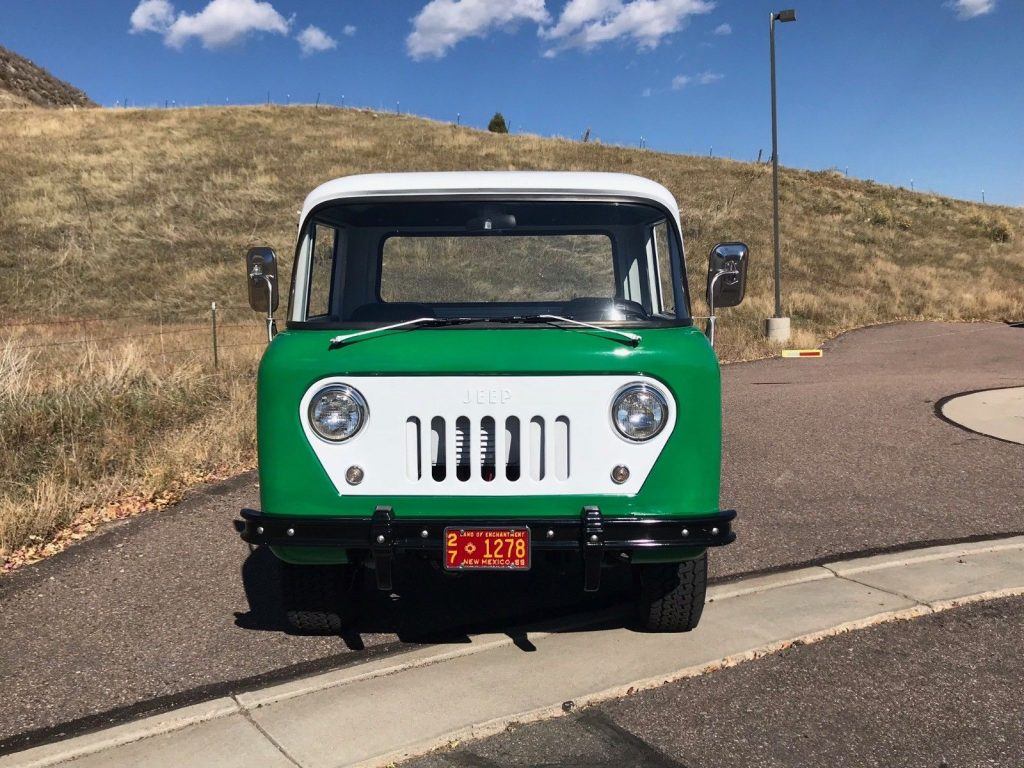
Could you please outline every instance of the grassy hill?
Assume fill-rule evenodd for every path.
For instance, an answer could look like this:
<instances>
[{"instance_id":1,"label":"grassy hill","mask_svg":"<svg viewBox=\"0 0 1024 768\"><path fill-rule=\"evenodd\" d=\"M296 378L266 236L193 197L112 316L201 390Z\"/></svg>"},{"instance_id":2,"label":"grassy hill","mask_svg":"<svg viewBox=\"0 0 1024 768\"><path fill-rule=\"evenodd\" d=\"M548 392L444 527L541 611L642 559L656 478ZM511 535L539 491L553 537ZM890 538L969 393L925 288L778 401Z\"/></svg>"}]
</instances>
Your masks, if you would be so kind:
<instances>
[{"instance_id":1,"label":"grassy hill","mask_svg":"<svg viewBox=\"0 0 1024 768\"><path fill-rule=\"evenodd\" d=\"M719 353L728 361L772 354L759 329L772 307L770 170L766 166L527 136L495 135L406 116L311 107L256 107L176 110L4 111L0 126L0 383L0 563L34 557L52 542L85 534L97 521L165 503L190 483L252 465L251 379L260 334L245 305L242 255L249 244L271 244L289 267L298 208L309 189L328 178L363 172L410 170L515 169L603 170L637 173L664 183L680 201L694 297L702 295L707 251L716 240L745 240L751 246L750 289L744 306L722 312ZM782 170L784 304L797 329L795 343L807 346L851 327L900 319L1024 320L1024 210L964 202L846 178L837 173ZM209 305L219 301L225 326L219 369L209 365Z\"/></svg>"},{"instance_id":2,"label":"grassy hill","mask_svg":"<svg viewBox=\"0 0 1024 768\"><path fill-rule=\"evenodd\" d=\"M32 106L49 107L91 107L96 106L84 92L57 78L31 61L5 48L0 45L0 108L11 108Z\"/></svg>"},{"instance_id":3,"label":"grassy hill","mask_svg":"<svg viewBox=\"0 0 1024 768\"><path fill-rule=\"evenodd\" d=\"M648 176L666 185L680 201L694 287L702 282L703 259L715 240L743 239L752 246L751 301L729 315L723 334L741 327L754 329L771 308L770 173L767 166L527 136L501 136L410 117L351 110L262 107L142 111L8 112L0 126L0 277L0 313L8 317L109 314L115 301L120 313L194 307L214 299L242 299L240 258L248 244L270 243L286 261L293 247L297 211L305 194L320 181L347 174L378 171L472 169L554 169L622 171ZM786 307L798 327L822 337L859 324L902 318L995 319L1021 316L1024 306L1024 210L981 205L844 178L840 174L783 169L781 183Z\"/></svg>"}]
</instances>

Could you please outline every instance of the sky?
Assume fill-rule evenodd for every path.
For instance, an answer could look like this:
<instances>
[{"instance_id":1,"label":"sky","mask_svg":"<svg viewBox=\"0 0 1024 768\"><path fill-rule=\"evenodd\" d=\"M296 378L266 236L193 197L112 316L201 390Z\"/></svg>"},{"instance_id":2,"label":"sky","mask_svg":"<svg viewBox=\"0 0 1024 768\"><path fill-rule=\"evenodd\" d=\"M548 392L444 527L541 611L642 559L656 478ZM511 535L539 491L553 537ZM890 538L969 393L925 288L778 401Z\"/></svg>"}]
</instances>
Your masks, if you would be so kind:
<instances>
[{"instance_id":1,"label":"sky","mask_svg":"<svg viewBox=\"0 0 1024 768\"><path fill-rule=\"evenodd\" d=\"M771 155L768 26L770 12L795 7L797 22L776 25L780 163L813 170L834 168L852 176L974 200L1024 206L1024 2L1020 0L793 0L793 4L747 0L3 0L0 4L0 42L74 84L105 106L143 106L315 102L397 110L484 128L494 111L502 111L514 132L580 137L587 129L602 142L748 160Z\"/></svg>"}]
</instances>

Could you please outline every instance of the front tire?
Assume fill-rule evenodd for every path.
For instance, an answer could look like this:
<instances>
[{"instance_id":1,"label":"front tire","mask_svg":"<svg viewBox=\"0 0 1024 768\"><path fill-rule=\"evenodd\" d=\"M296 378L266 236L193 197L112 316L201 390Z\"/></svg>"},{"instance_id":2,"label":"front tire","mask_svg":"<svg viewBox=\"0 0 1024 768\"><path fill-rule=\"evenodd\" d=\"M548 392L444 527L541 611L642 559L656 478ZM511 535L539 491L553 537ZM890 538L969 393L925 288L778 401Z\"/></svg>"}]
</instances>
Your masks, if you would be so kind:
<instances>
[{"instance_id":1,"label":"front tire","mask_svg":"<svg viewBox=\"0 0 1024 768\"><path fill-rule=\"evenodd\" d=\"M354 575L353 565L297 565L281 562L280 567L283 609L288 622L292 629L303 634L320 635L338 634L351 617L352 611L351 587Z\"/></svg>"},{"instance_id":2,"label":"front tire","mask_svg":"<svg viewBox=\"0 0 1024 768\"><path fill-rule=\"evenodd\" d=\"M643 629L652 632L689 632L698 625L704 607L707 582L707 552L699 557L679 563L655 564L646 564L634 566L638 584L636 604L638 622Z\"/></svg>"}]
</instances>

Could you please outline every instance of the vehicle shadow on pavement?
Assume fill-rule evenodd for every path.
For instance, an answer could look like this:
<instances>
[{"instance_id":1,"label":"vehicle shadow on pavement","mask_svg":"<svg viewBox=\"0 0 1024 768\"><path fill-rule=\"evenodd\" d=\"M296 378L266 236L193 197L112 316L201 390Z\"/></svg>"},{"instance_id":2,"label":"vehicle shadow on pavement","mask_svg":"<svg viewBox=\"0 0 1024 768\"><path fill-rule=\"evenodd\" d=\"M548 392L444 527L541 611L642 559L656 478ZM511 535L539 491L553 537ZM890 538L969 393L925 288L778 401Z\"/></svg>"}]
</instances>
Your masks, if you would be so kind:
<instances>
[{"instance_id":1,"label":"vehicle shadow on pavement","mask_svg":"<svg viewBox=\"0 0 1024 768\"><path fill-rule=\"evenodd\" d=\"M529 573L481 573L451 574L413 556L396 561L394 589L390 592L377 590L373 572L362 568L338 609L346 619L339 637L350 650L364 650L363 635L394 634L400 642L412 644L469 643L471 634L506 633L523 652L536 651L523 626L562 616L623 606L630 597L631 579L626 569L605 569L600 592L584 593L582 570L574 564L566 566L537 562ZM281 590L278 560L266 546L253 549L242 566L242 578L249 611L235 614L235 625L246 630L301 634L289 625L281 607ZM620 618L587 627L625 626Z\"/></svg>"}]
</instances>

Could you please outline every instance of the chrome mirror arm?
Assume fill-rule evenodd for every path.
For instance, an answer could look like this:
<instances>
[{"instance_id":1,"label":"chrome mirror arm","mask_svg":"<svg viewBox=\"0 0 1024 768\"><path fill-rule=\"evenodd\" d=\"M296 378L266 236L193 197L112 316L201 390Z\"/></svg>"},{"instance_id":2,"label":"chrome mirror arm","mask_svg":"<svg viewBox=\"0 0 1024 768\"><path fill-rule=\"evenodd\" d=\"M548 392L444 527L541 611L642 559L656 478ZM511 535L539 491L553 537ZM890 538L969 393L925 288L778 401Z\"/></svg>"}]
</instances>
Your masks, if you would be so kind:
<instances>
[{"instance_id":1,"label":"chrome mirror arm","mask_svg":"<svg viewBox=\"0 0 1024 768\"><path fill-rule=\"evenodd\" d=\"M708 285L707 300L709 308L709 315L706 333L713 348L715 345L716 318L714 302L714 290L718 280L724 276L738 275L739 271L735 269L731 270L719 270L713 275L711 280Z\"/></svg>"},{"instance_id":2,"label":"chrome mirror arm","mask_svg":"<svg viewBox=\"0 0 1024 768\"><path fill-rule=\"evenodd\" d=\"M268 343L273 340L274 333L273 298L273 277L264 273L261 268L258 262L254 264L249 276L249 280L257 280L262 278L266 285L268 297L267 302L267 314L266 319Z\"/></svg>"},{"instance_id":3,"label":"chrome mirror arm","mask_svg":"<svg viewBox=\"0 0 1024 768\"><path fill-rule=\"evenodd\" d=\"M268 310L266 319L268 343L272 341L275 334L275 320L273 314L273 294L274 288L271 275L263 275L267 287L268 297Z\"/></svg>"}]
</instances>

